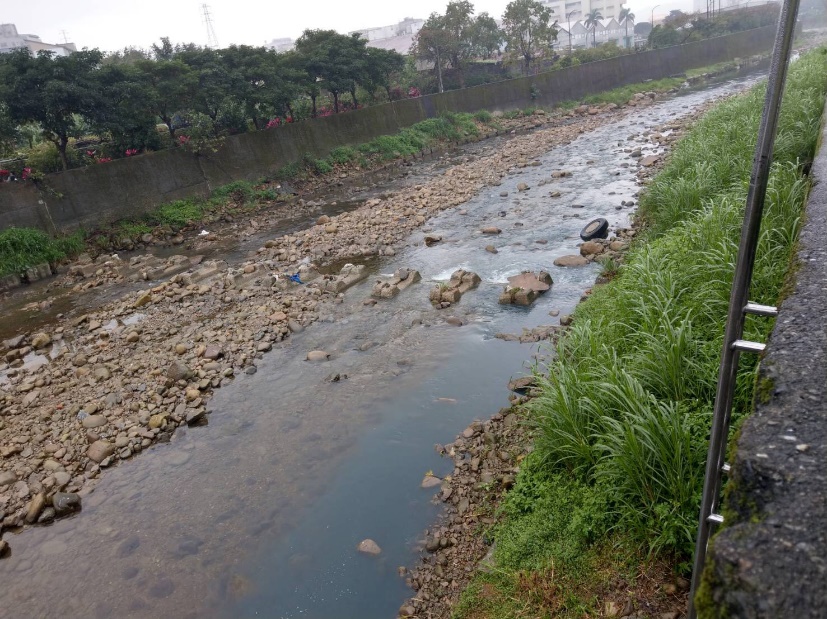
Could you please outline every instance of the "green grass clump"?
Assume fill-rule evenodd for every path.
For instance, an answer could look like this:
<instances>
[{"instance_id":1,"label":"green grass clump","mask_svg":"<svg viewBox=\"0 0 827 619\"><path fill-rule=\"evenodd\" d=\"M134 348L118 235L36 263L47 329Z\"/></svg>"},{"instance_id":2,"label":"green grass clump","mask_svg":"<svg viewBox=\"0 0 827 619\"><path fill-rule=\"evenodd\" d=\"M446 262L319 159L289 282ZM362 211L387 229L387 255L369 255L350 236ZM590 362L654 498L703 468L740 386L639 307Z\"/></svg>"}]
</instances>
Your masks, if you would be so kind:
<instances>
[{"instance_id":1,"label":"green grass clump","mask_svg":"<svg viewBox=\"0 0 827 619\"><path fill-rule=\"evenodd\" d=\"M358 156L358 152L354 148L347 146L341 146L333 149L328 157L329 162L335 165L345 165L353 161Z\"/></svg>"},{"instance_id":2,"label":"green grass clump","mask_svg":"<svg viewBox=\"0 0 827 619\"><path fill-rule=\"evenodd\" d=\"M246 181L238 180L219 187L212 191L210 198L210 202L217 204L222 204L231 201L240 205L244 205L254 201L256 196L255 187L253 183Z\"/></svg>"},{"instance_id":3,"label":"green grass clump","mask_svg":"<svg viewBox=\"0 0 827 619\"><path fill-rule=\"evenodd\" d=\"M27 269L38 264L47 263L53 264L78 254L83 250L84 244L80 233L69 236L54 238L42 231L29 228L9 228L0 232L0 277L13 274L20 275Z\"/></svg>"},{"instance_id":4,"label":"green grass clump","mask_svg":"<svg viewBox=\"0 0 827 619\"><path fill-rule=\"evenodd\" d=\"M685 572L690 568L720 352L764 85L714 108L677 147L667 167L650 186L643 201L648 230L612 281L598 288L576 309L574 327L558 341L556 356L540 374L541 394L529 403L529 422L534 431L536 446L504 507L505 520L495 531L498 590L526 597L513 586L518 570L541 570L553 564L561 571L586 577L589 566L576 559L594 553L594 540L617 538L670 561ZM813 157L827 85L827 53L819 49L791 65L782 111L751 288L752 301L775 305L790 264L810 183L802 171ZM757 359L742 358L737 380L733 412L733 428L751 411ZM746 322L744 338L764 342L773 326L770 319L752 317ZM477 613L484 584L467 594L460 616L497 616Z\"/></svg>"},{"instance_id":5,"label":"green grass clump","mask_svg":"<svg viewBox=\"0 0 827 619\"><path fill-rule=\"evenodd\" d=\"M486 110L480 110L473 115L474 119L478 122L484 124L488 124L492 122L493 118L492 114Z\"/></svg>"},{"instance_id":6,"label":"green grass clump","mask_svg":"<svg viewBox=\"0 0 827 619\"><path fill-rule=\"evenodd\" d=\"M197 221L201 219L205 211L205 205L203 200L192 198L167 203L161 206L147 216L147 221L156 225L167 225L181 228L191 222Z\"/></svg>"}]
</instances>

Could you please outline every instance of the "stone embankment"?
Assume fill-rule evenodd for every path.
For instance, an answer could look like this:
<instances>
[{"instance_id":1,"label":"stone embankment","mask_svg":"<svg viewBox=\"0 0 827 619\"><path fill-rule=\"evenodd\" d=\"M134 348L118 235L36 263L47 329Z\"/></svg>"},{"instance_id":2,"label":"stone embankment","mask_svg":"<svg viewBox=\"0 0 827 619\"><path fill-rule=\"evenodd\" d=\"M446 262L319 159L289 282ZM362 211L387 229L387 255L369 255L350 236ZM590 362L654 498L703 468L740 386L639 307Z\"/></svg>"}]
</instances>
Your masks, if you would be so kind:
<instances>
[{"instance_id":1,"label":"stone embankment","mask_svg":"<svg viewBox=\"0 0 827 619\"><path fill-rule=\"evenodd\" d=\"M347 267L341 276L314 276L312 264L393 254L411 233L440 211L462 204L485 186L498 185L506 174L533 164L533 158L625 113L605 105L593 114L571 112L570 123L514 137L486 160L456 165L427 182L402 189L386 199L371 199L355 210L332 217L305 230L267 241L239 268L231 268L223 261L203 261L198 257L176 256L163 260L149 256L123 261L111 256L85 257L64 276L80 288L93 287L103 282L153 281L154 285L81 316L61 319L47 329L6 340L0 348L0 523L3 530L46 521L79 508L82 497L92 491L103 470L168 439L178 426L206 422L210 394L240 373L255 374L257 361L278 342L316 321L323 304L340 302L343 290L363 277L358 267ZM312 351L308 358L322 362L330 356L324 351ZM295 274L306 283L296 283L287 276Z\"/></svg>"}]
</instances>

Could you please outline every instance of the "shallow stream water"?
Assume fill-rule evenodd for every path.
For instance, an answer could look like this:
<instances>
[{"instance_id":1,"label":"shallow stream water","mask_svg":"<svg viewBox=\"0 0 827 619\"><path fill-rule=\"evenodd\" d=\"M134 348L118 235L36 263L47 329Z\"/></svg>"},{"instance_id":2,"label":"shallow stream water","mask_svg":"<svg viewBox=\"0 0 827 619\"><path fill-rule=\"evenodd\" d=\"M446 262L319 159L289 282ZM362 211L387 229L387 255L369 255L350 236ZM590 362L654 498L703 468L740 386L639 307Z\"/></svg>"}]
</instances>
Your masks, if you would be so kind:
<instances>
[{"instance_id":1,"label":"shallow stream water","mask_svg":"<svg viewBox=\"0 0 827 619\"><path fill-rule=\"evenodd\" d=\"M375 277L405 267L418 269L424 279L394 299L364 306L376 277L354 287L316 323L264 357L255 375L243 375L214 394L208 427L178 430L170 442L107 472L78 516L8 537L14 554L0 563L0 617L175 617L391 618L409 594L396 568L415 565L421 534L438 513L430 491L419 488L426 470L443 477L453 466L434 452L433 444L449 442L473 420L486 418L507 404L509 378L528 372L533 356L548 354L547 347L501 341L495 335L558 322L548 312L569 313L600 270L597 264L567 269L552 266L555 257L577 252L579 230L594 217L607 217L612 229L625 226L633 209L620 204L635 199L637 165L627 151L642 146L644 156L656 150L640 134L685 114L713 96L736 91L755 78L733 80L644 108L539 157L540 165L518 170L465 204L436 217L392 257L371 262ZM529 309L497 305L498 295L508 275L539 269L551 272L554 287ZM428 303L428 290L460 267L479 273L483 283L450 309L436 311ZM383 550L377 558L358 554L355 546L364 538L374 539ZM316 364L304 361L306 352L316 348L332 353L331 362ZM425 233L442 235L441 243L426 248L422 241ZM495 225L504 231L496 237L482 236L480 228ZM452 314L468 323L458 328L444 322ZM555 170L571 171L571 177L551 179ZM483 250L489 243L499 248L496 255ZM532 189L517 193L521 181Z\"/></svg>"}]
</instances>

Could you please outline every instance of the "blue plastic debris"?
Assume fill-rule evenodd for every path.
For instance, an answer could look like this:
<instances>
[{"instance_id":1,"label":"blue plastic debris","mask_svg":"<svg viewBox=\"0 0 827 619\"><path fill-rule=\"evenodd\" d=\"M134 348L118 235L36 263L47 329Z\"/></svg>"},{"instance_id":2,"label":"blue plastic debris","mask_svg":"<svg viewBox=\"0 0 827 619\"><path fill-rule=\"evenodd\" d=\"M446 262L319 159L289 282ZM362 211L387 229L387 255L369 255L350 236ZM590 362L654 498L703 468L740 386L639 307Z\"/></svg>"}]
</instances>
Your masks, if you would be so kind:
<instances>
[{"instance_id":1,"label":"blue plastic debris","mask_svg":"<svg viewBox=\"0 0 827 619\"><path fill-rule=\"evenodd\" d=\"M296 274L292 275L289 276L289 279L294 282L301 284L305 283L301 281L299 273L297 272Z\"/></svg>"}]
</instances>

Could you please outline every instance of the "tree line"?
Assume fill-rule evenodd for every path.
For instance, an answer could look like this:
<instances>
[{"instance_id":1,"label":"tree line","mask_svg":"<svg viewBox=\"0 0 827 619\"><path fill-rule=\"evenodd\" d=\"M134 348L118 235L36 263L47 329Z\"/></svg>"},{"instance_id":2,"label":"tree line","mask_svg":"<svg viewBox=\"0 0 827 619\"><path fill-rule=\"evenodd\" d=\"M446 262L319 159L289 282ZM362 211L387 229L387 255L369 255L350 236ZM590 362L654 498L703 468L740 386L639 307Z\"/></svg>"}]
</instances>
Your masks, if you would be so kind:
<instances>
[{"instance_id":1,"label":"tree line","mask_svg":"<svg viewBox=\"0 0 827 619\"><path fill-rule=\"evenodd\" d=\"M55 145L64 169L69 167L67 148L71 139L86 135L106 136L110 143L109 152L120 155L185 143L194 137L213 138L288 122L304 117L339 113L345 106L341 95L350 94L347 107L359 107L358 89L370 96L381 90L391 97L391 85L405 66L405 58L396 52L367 47L367 41L357 36L341 35L332 30L305 30L291 52L281 53L262 47L234 45L219 50L190 44L173 46L167 38L147 51L131 49L107 55L97 49L79 51L65 57L42 51L33 56L25 47L0 56L0 138L6 146L45 139ZM317 107L321 96L328 93L333 101L330 109ZM156 129L160 123L166 126L166 141ZM177 133L186 127L187 135Z\"/></svg>"}]
</instances>

